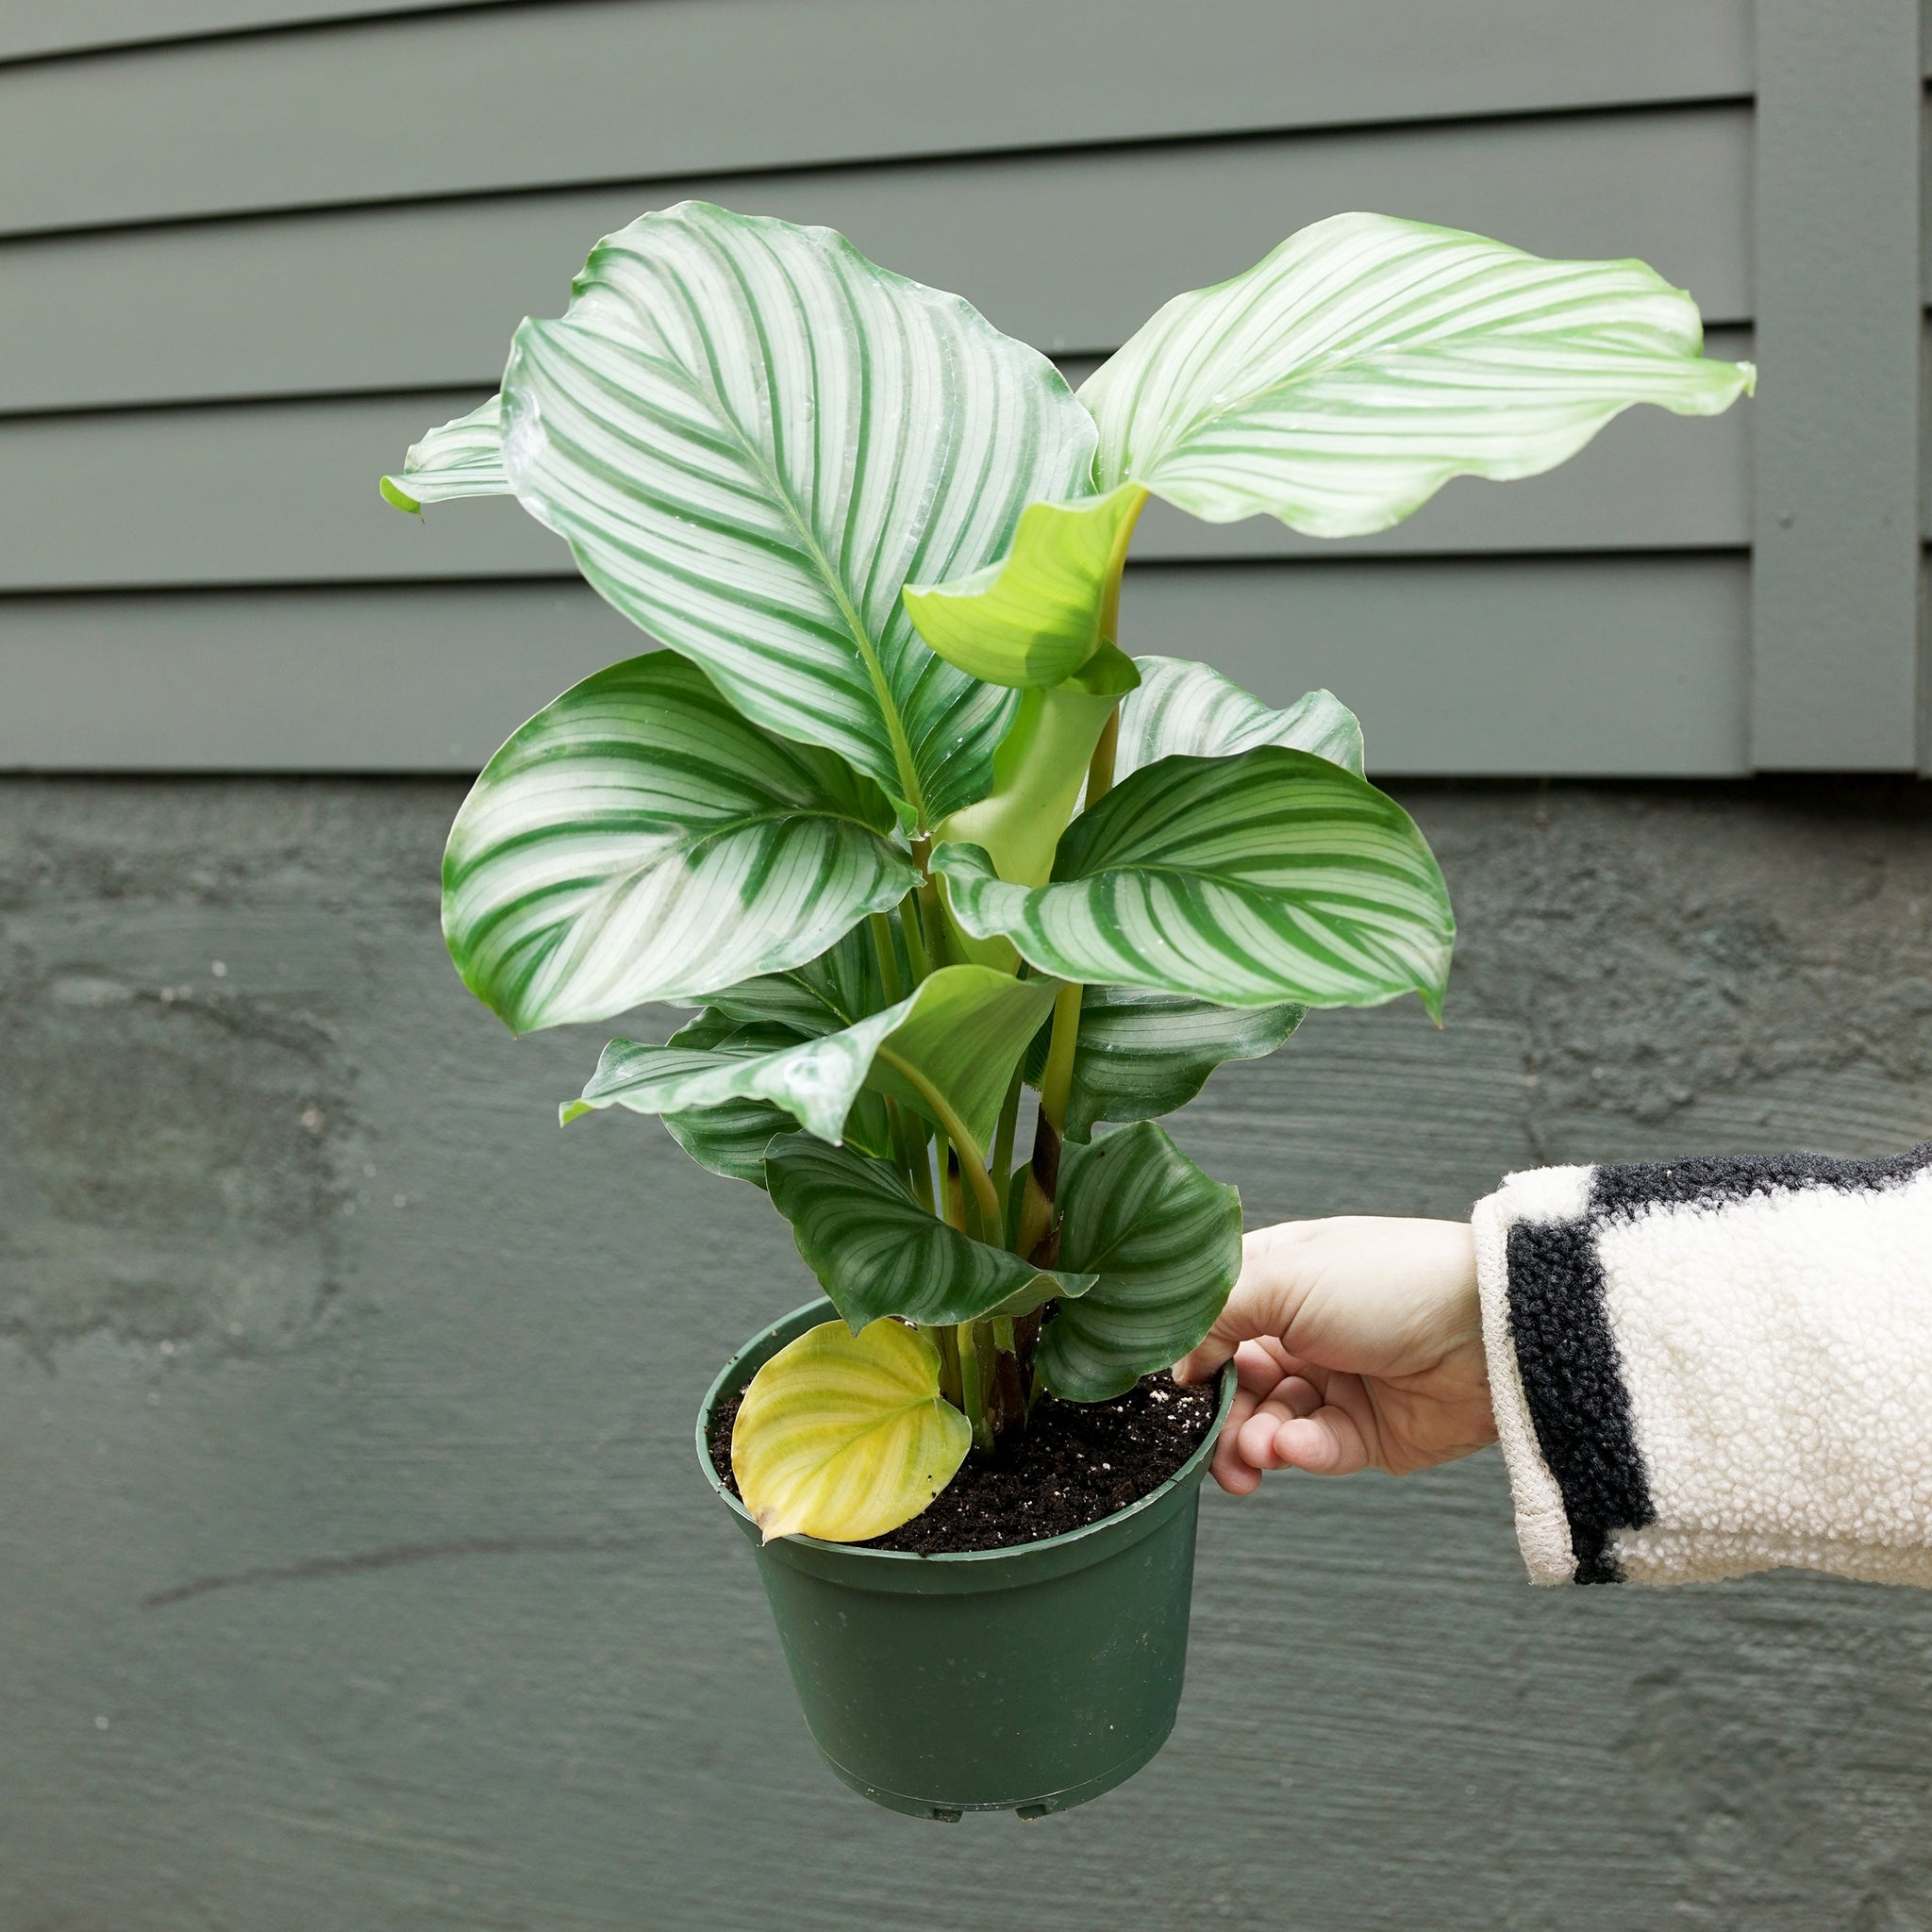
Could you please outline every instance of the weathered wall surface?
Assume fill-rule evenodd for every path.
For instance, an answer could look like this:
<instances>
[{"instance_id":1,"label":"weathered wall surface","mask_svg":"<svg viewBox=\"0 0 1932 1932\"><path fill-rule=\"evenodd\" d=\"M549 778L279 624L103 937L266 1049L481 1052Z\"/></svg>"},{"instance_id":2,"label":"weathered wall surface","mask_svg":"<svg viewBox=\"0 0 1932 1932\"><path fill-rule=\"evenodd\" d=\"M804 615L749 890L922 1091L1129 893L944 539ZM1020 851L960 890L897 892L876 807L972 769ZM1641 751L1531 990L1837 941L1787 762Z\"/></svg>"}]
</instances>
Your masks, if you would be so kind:
<instances>
[{"instance_id":1,"label":"weathered wall surface","mask_svg":"<svg viewBox=\"0 0 1932 1932\"><path fill-rule=\"evenodd\" d=\"M698 1173L651 1123L599 1119L558 1134L552 1110L593 1060L598 1035L511 1041L454 983L436 933L436 854L458 788L392 781L12 781L0 795L0 1904L5 1932L427 1928L1018 1928L1312 1922L1385 1928L1709 1926L1903 1932L1932 1918L1932 1597L1790 1576L1671 1595L1526 1590L1493 1456L1411 1482L1278 1480L1254 1504L1208 1499L1189 1693L1172 1747L1128 1788L1064 1819L935 1827L872 1811L817 1768L743 1551L691 1468L691 1410L713 1365L759 1319L804 1298L809 1282L763 1200ZM1444 1032L1402 1010L1318 1018L1272 1063L1228 1070L1180 1123L1194 1152L1242 1188L1251 1221L1344 1208L1458 1213L1511 1164L1739 1146L1889 1150L1924 1137L1932 1114L1932 796L1822 780L1814 786L1693 791L1410 788L1454 886L1466 936Z\"/></svg>"}]
</instances>

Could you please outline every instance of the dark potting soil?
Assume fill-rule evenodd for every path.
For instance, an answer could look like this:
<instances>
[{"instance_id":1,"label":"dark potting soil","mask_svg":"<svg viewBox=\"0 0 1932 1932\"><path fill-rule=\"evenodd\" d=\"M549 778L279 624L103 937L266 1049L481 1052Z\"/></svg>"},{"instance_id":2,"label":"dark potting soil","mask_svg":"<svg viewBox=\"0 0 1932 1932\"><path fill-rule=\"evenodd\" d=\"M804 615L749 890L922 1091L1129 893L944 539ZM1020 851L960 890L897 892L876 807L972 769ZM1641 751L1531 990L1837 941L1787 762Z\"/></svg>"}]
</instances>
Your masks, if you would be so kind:
<instances>
[{"instance_id":1,"label":"dark potting soil","mask_svg":"<svg viewBox=\"0 0 1932 1932\"><path fill-rule=\"evenodd\" d=\"M1010 1462L994 1466L974 1454L922 1515L862 1546L924 1555L997 1549L1036 1541L1086 1526L1147 1496L1180 1467L1208 1434L1219 1403L1215 1386L1182 1388L1160 1371L1113 1401L1083 1406L1044 1395L1034 1408L1020 1450ZM715 1471L734 1497L740 1494L730 1468L730 1439L741 1398L734 1394L718 1407L708 1444Z\"/></svg>"}]
</instances>

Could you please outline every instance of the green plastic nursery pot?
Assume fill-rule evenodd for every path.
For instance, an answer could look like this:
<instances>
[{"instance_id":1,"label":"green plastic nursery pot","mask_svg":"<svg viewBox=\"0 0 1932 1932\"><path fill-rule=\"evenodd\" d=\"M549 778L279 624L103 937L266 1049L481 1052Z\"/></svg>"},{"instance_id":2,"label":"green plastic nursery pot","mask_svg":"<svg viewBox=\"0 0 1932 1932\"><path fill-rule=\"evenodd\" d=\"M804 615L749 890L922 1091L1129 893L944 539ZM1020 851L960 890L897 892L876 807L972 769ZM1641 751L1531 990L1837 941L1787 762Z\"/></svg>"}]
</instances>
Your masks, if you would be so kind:
<instances>
[{"instance_id":1,"label":"green plastic nursery pot","mask_svg":"<svg viewBox=\"0 0 1932 1932\"><path fill-rule=\"evenodd\" d=\"M838 1777L879 1805L912 1815L956 1822L965 1811L1009 1810L1033 1818L1086 1802L1123 1782L1155 1756L1171 1732L1181 1694L1189 1627L1199 1485L1235 1387L1232 1368L1224 1372L1216 1425L1175 1475L1138 1503L1078 1531L1003 1550L925 1557L790 1537L762 1544L756 1524L717 1477L708 1447L713 1412L787 1342L837 1314L827 1300L797 1308L747 1343L711 1384L697 1419L697 1452L707 1477L752 1543L811 1737Z\"/></svg>"}]
</instances>

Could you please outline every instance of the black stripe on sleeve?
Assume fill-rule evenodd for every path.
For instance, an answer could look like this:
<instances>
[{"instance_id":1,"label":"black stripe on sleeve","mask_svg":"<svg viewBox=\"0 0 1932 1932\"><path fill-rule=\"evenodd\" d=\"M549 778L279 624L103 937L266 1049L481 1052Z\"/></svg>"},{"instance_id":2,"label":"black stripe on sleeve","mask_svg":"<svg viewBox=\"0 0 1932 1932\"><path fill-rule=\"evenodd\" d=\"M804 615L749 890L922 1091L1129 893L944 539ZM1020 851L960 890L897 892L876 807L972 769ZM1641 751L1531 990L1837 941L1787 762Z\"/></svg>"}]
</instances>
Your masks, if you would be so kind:
<instances>
[{"instance_id":1,"label":"black stripe on sleeve","mask_svg":"<svg viewBox=\"0 0 1932 1932\"><path fill-rule=\"evenodd\" d=\"M1538 1443L1562 1495L1579 1584L1622 1580L1609 1540L1618 1528L1644 1526L1656 1520L1645 1467L1637 1443L1629 1400L1605 1306L1605 1284L1590 1220L1517 1224L1509 1228L1507 1249L1509 1319L1520 1374Z\"/></svg>"},{"instance_id":2,"label":"black stripe on sleeve","mask_svg":"<svg viewBox=\"0 0 1932 1932\"><path fill-rule=\"evenodd\" d=\"M1875 1191L1908 1181L1932 1163L1932 1142L1905 1155L1880 1159L1841 1159L1815 1154L1728 1157L1695 1157L1673 1162L1598 1167L1591 1185L1591 1214L1604 1218L1626 1218L1647 1208L1676 1206L1719 1207L1758 1195L1809 1189L1826 1189L1839 1191Z\"/></svg>"}]
</instances>

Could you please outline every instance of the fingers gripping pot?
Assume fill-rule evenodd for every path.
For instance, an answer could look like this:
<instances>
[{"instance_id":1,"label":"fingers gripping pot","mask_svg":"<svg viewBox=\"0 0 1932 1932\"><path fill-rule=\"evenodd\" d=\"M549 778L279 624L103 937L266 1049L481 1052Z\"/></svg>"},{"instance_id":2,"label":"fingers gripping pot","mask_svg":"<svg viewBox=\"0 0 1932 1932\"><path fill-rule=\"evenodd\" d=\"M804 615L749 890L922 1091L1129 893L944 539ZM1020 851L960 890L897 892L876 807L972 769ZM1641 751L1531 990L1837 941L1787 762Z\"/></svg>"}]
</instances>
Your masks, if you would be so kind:
<instances>
[{"instance_id":1,"label":"fingers gripping pot","mask_svg":"<svg viewBox=\"0 0 1932 1932\"><path fill-rule=\"evenodd\" d=\"M1071 1807L1114 1788L1150 1760L1171 1733L1182 1690L1190 1614L1199 1488L1235 1387L1232 1367L1224 1372L1215 1424L1174 1475L1139 1502L1076 1532L1001 1550L924 1557L790 1536L761 1544L757 1524L718 1478L708 1449L713 1414L779 1349L835 1312L821 1300L795 1310L750 1341L723 1370L706 1395L697 1423L697 1453L707 1477L752 1544L810 1735L837 1776L877 1804L911 1815L956 1822L967 1810L1012 1810L1030 1818Z\"/></svg>"}]
</instances>

